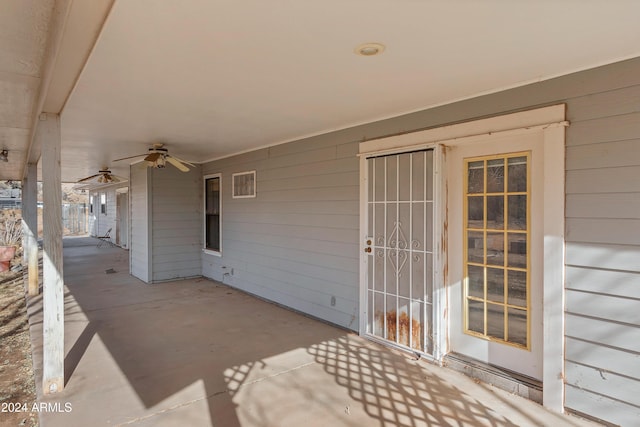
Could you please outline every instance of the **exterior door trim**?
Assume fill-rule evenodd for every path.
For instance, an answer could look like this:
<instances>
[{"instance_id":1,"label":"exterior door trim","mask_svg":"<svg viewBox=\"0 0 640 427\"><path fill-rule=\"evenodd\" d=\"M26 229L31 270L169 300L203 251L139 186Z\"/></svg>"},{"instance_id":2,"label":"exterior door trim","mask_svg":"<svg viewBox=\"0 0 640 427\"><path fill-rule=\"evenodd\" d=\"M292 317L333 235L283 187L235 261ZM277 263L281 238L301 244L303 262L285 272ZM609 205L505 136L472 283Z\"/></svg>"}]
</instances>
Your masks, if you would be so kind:
<instances>
[{"instance_id":1,"label":"exterior door trim","mask_svg":"<svg viewBox=\"0 0 640 427\"><path fill-rule=\"evenodd\" d=\"M434 285L434 358L441 362L448 349L446 285L447 281L446 240L446 206L447 186L445 170L446 166L446 146L468 143L479 140L484 136L500 134L515 136L525 132L543 132L544 203L543 232L544 236L543 281L543 406L558 412L564 412L564 311L565 213L565 127L569 125L565 118L565 104L551 106L484 119L362 142L359 147L360 167L360 302L362 308L366 300L366 255L363 251L367 232L366 215L367 182L366 157L376 154L388 154L427 148L435 148L435 168L436 202L434 232L437 253L434 267L437 281ZM364 336L366 325L363 309L360 309L360 334Z\"/></svg>"}]
</instances>

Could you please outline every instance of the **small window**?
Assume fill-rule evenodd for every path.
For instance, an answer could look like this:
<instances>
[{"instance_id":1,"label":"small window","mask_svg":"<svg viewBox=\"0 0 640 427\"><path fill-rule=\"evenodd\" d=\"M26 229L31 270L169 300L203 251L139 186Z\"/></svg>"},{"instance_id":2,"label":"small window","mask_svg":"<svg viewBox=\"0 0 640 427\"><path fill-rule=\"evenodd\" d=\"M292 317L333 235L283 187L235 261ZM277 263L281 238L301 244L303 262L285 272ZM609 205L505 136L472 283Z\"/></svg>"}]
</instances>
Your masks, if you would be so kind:
<instances>
[{"instance_id":1,"label":"small window","mask_svg":"<svg viewBox=\"0 0 640 427\"><path fill-rule=\"evenodd\" d=\"M101 213L106 215L107 213L107 206L106 193L101 193L100 198L100 211Z\"/></svg>"},{"instance_id":2,"label":"small window","mask_svg":"<svg viewBox=\"0 0 640 427\"><path fill-rule=\"evenodd\" d=\"M219 253L221 252L221 178L219 174L205 177L205 249Z\"/></svg>"},{"instance_id":3,"label":"small window","mask_svg":"<svg viewBox=\"0 0 640 427\"><path fill-rule=\"evenodd\" d=\"M249 171L248 172L236 173L232 175L232 192L233 198L252 198L256 197L256 171Z\"/></svg>"},{"instance_id":4,"label":"small window","mask_svg":"<svg viewBox=\"0 0 640 427\"><path fill-rule=\"evenodd\" d=\"M94 199L93 195L90 195L89 198L89 211L92 215L94 212Z\"/></svg>"}]
</instances>

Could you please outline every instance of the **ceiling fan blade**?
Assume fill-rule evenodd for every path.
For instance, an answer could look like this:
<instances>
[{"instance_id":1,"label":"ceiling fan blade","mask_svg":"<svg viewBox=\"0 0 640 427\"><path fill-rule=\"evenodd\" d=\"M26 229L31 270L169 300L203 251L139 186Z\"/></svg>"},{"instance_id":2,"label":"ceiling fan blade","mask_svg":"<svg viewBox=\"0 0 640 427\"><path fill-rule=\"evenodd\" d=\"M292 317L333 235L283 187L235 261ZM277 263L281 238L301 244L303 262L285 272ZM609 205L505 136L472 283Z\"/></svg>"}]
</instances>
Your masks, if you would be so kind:
<instances>
[{"instance_id":1,"label":"ceiling fan blade","mask_svg":"<svg viewBox=\"0 0 640 427\"><path fill-rule=\"evenodd\" d=\"M145 156L148 154L138 154L140 155L136 155L122 158L113 160L114 162L119 161L130 159L143 156Z\"/></svg>"},{"instance_id":2,"label":"ceiling fan blade","mask_svg":"<svg viewBox=\"0 0 640 427\"><path fill-rule=\"evenodd\" d=\"M97 174L81 179L75 182L79 183L88 181L92 179L101 175L103 174L98 173L100 174Z\"/></svg>"},{"instance_id":3,"label":"ceiling fan blade","mask_svg":"<svg viewBox=\"0 0 640 427\"><path fill-rule=\"evenodd\" d=\"M192 167L196 167L194 166L196 165L190 162L176 157L171 155L168 155L168 157L172 157L179 162L186 164Z\"/></svg>"},{"instance_id":4,"label":"ceiling fan blade","mask_svg":"<svg viewBox=\"0 0 640 427\"><path fill-rule=\"evenodd\" d=\"M178 169L183 172L187 172L190 170L187 166L177 159L171 156L167 156L166 161L170 163Z\"/></svg>"},{"instance_id":5,"label":"ceiling fan blade","mask_svg":"<svg viewBox=\"0 0 640 427\"><path fill-rule=\"evenodd\" d=\"M149 154L144 158L145 161L152 162L156 162L163 154L158 152L154 152Z\"/></svg>"}]
</instances>

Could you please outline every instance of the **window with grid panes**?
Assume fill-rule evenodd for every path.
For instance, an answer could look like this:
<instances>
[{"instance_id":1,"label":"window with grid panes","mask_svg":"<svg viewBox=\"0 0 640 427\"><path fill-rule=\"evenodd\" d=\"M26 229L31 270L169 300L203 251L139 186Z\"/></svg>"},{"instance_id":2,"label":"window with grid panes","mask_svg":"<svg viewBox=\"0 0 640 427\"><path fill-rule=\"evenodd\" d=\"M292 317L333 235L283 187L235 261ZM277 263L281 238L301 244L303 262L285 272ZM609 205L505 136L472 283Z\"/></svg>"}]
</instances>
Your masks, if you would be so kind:
<instances>
[{"instance_id":1,"label":"window with grid panes","mask_svg":"<svg viewBox=\"0 0 640 427\"><path fill-rule=\"evenodd\" d=\"M465 333L529 349L529 244L530 202L529 153L516 153L505 155L465 159L464 226L465 231L464 246L464 289Z\"/></svg>"}]
</instances>

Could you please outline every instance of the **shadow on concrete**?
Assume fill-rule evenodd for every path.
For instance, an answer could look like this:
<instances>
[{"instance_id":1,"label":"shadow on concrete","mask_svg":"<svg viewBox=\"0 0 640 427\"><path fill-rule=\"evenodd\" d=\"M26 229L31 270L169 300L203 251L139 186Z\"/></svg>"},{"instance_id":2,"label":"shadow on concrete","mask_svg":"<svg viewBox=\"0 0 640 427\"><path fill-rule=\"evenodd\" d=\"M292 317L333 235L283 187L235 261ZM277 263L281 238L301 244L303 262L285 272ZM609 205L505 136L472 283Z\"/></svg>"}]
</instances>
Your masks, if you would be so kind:
<instances>
[{"instance_id":1,"label":"shadow on concrete","mask_svg":"<svg viewBox=\"0 0 640 427\"><path fill-rule=\"evenodd\" d=\"M95 239L64 239L65 283L72 299L66 298L65 313L67 330L72 322L84 323L84 327L66 353L65 362L66 391L74 391L77 373L87 377L87 369L81 370L83 358L97 336L146 408L156 407L196 382L204 384L204 395L209 401L210 421L216 425L240 426L225 372L232 366L248 364L297 348L307 348L317 343L338 338L346 332L283 309L212 281L203 279L148 285L130 276L128 270L128 251L106 246L97 249ZM242 383L244 379L235 372L234 381ZM86 319L76 319L81 312Z\"/></svg>"},{"instance_id":2,"label":"shadow on concrete","mask_svg":"<svg viewBox=\"0 0 640 427\"><path fill-rule=\"evenodd\" d=\"M94 239L65 239L65 333L66 341L65 376L66 388L62 393L42 399L47 402L72 402L74 412L40 414L47 426L94 425L176 426L189 425L241 426L330 425L360 426L367 425L412 427L417 426L463 425L512 426L530 422L534 425L573 425L533 403L522 400L515 404L491 397L493 393L456 373L429 366L402 353L387 349L342 330L279 307L213 281L200 279L148 285L128 274L128 252L118 248L97 248ZM38 314L30 318L32 328L40 328ZM35 314L39 309L36 296L30 303ZM496 412L496 408L509 408L507 413Z\"/></svg>"}]
</instances>

